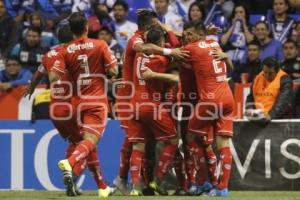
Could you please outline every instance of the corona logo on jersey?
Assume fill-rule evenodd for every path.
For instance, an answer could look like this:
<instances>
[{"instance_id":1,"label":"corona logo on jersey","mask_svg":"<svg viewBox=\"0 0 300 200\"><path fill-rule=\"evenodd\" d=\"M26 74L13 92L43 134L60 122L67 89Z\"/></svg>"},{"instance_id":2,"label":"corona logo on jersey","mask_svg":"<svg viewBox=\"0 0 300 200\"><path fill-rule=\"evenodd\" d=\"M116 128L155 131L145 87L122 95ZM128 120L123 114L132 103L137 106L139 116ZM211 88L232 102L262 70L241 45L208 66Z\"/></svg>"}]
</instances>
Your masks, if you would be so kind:
<instances>
[{"instance_id":1,"label":"corona logo on jersey","mask_svg":"<svg viewBox=\"0 0 300 200\"><path fill-rule=\"evenodd\" d=\"M72 44L67 47L67 52L70 53L75 53L75 51L80 50L86 49L90 49L94 48L94 44L92 42L88 42L88 43L79 44L75 45L77 44Z\"/></svg>"}]
</instances>

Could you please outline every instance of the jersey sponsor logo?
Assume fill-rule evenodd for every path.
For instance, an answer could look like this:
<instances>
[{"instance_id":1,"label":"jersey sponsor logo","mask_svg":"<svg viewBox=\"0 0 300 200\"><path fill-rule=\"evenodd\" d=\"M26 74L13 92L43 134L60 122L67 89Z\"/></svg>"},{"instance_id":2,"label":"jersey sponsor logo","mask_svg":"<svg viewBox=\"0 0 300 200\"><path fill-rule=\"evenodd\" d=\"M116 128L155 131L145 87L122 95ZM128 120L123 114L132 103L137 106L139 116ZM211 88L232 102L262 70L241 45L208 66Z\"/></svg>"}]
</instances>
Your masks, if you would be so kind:
<instances>
[{"instance_id":1,"label":"jersey sponsor logo","mask_svg":"<svg viewBox=\"0 0 300 200\"><path fill-rule=\"evenodd\" d=\"M212 48L219 47L219 46L218 42L207 43L203 41L200 41L202 42L198 42L200 43L198 44L200 48Z\"/></svg>"},{"instance_id":2,"label":"jersey sponsor logo","mask_svg":"<svg viewBox=\"0 0 300 200\"><path fill-rule=\"evenodd\" d=\"M86 49L90 49L94 48L94 44L92 42L88 42L88 43L79 44L75 45L77 44L72 44L68 46L67 51L69 53L75 53L75 51L80 50Z\"/></svg>"},{"instance_id":3,"label":"jersey sponsor logo","mask_svg":"<svg viewBox=\"0 0 300 200\"><path fill-rule=\"evenodd\" d=\"M58 55L58 52L54 50L52 50L48 52L47 55L48 58L54 57Z\"/></svg>"}]
</instances>

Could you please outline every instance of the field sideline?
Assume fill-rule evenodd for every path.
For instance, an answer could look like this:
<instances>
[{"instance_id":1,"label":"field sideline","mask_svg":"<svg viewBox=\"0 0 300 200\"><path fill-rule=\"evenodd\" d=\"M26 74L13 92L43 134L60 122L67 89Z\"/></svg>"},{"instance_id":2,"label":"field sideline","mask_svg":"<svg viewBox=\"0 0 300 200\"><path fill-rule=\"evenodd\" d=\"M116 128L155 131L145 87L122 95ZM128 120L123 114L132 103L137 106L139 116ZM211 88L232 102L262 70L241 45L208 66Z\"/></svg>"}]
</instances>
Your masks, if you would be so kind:
<instances>
[{"instance_id":1,"label":"field sideline","mask_svg":"<svg viewBox=\"0 0 300 200\"><path fill-rule=\"evenodd\" d=\"M73 200L71 199L78 200L97 200L97 191L85 191L83 195L73 198L65 196L64 192L54 191L56 192L50 191L52 192L44 191L0 191L0 200L57 200L64 199ZM229 198L212 198L215 199L240 200L300 200L300 192L280 191L266 191L268 192L260 191L261 192L253 191L231 191ZM115 195L108 198L111 200L128 200L132 199L133 200L139 198L139 199L154 200L160 200L158 199L167 200L186 200L205 199L209 199L207 196L193 197L186 196L182 197L170 196L166 196L162 197L158 196L138 197L119 196Z\"/></svg>"}]
</instances>

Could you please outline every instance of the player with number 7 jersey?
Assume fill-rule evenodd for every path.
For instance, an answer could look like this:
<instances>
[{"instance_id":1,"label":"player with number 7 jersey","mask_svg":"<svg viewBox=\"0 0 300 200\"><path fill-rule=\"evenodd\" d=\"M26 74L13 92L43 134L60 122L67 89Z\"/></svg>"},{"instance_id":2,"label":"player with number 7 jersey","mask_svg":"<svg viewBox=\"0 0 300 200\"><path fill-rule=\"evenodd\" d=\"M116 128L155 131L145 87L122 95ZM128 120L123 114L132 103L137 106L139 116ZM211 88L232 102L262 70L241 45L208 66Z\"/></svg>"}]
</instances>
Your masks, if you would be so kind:
<instances>
[{"instance_id":1,"label":"player with number 7 jersey","mask_svg":"<svg viewBox=\"0 0 300 200\"><path fill-rule=\"evenodd\" d=\"M209 191L209 196L228 196L228 186L231 170L232 158L229 146L230 144L230 139L233 134L234 101L232 93L226 78L226 64L232 63L228 60L224 61L217 52L222 52L218 42L210 40L206 40L206 29L203 23L199 22L184 30L185 31L185 35L191 38L191 43L182 48L190 52L190 56L185 63L189 64L195 75L197 92L198 94L198 101L193 110L188 126L187 140L189 145L198 138L203 144L212 128L214 128L221 166L221 172L218 180L216 180L215 187Z\"/></svg>"}]
</instances>

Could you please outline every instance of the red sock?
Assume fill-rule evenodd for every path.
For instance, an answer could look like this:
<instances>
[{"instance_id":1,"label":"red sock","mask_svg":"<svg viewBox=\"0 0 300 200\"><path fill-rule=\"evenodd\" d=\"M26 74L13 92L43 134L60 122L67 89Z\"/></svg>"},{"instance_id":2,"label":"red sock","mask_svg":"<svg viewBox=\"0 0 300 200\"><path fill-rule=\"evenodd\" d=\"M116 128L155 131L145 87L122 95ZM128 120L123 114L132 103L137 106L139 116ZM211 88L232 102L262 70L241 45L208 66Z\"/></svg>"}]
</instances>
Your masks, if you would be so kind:
<instances>
[{"instance_id":1,"label":"red sock","mask_svg":"<svg viewBox=\"0 0 300 200\"><path fill-rule=\"evenodd\" d=\"M100 164L98 157L98 153L96 149L95 151L91 151L87 158L87 162L89 170L95 181L98 188L99 189L105 189L107 186L104 180L103 179Z\"/></svg>"},{"instance_id":2,"label":"red sock","mask_svg":"<svg viewBox=\"0 0 300 200\"><path fill-rule=\"evenodd\" d=\"M217 177L217 159L215 154L213 150L209 150L211 151L206 152L206 154L208 162L208 169L210 176L210 180L212 185L216 185L218 184Z\"/></svg>"},{"instance_id":3,"label":"red sock","mask_svg":"<svg viewBox=\"0 0 300 200\"><path fill-rule=\"evenodd\" d=\"M86 159L83 159L79 161L74 165L72 170L74 175L78 177L80 176L85 169L87 165ZM66 158L67 160L69 156L70 157L75 150L76 146L75 144L69 144L69 146L67 148Z\"/></svg>"},{"instance_id":4,"label":"red sock","mask_svg":"<svg viewBox=\"0 0 300 200\"><path fill-rule=\"evenodd\" d=\"M124 179L127 179L128 177L128 173L130 165L131 149L131 144L128 139L127 136L125 139L121 150L120 161L119 176Z\"/></svg>"},{"instance_id":5,"label":"red sock","mask_svg":"<svg viewBox=\"0 0 300 200\"><path fill-rule=\"evenodd\" d=\"M177 145L170 144L166 144L164 148L163 148L159 158L159 163L158 167L156 171L156 178L157 178L161 181L167 172L168 168L172 165L175 154L178 148L177 149Z\"/></svg>"},{"instance_id":6,"label":"red sock","mask_svg":"<svg viewBox=\"0 0 300 200\"><path fill-rule=\"evenodd\" d=\"M95 147L93 143L89 140L83 140L77 145L74 151L71 156L68 157L68 160L73 169L75 163L79 162L80 160L84 160Z\"/></svg>"},{"instance_id":7,"label":"red sock","mask_svg":"<svg viewBox=\"0 0 300 200\"><path fill-rule=\"evenodd\" d=\"M130 162L130 167L132 183L134 185L139 185L140 183L140 179L142 164L143 162L144 152L142 152L138 150L132 150Z\"/></svg>"},{"instance_id":8,"label":"red sock","mask_svg":"<svg viewBox=\"0 0 300 200\"><path fill-rule=\"evenodd\" d=\"M187 183L185 169L185 164L182 156L178 150L174 158L174 166L176 174L177 180L177 182L180 184L178 185L180 188L184 188L182 189L187 190Z\"/></svg>"},{"instance_id":9,"label":"red sock","mask_svg":"<svg viewBox=\"0 0 300 200\"><path fill-rule=\"evenodd\" d=\"M221 170L220 181L218 187L220 189L228 188L228 184L231 172L232 156L229 147L225 147L220 149L220 154Z\"/></svg>"},{"instance_id":10,"label":"red sock","mask_svg":"<svg viewBox=\"0 0 300 200\"><path fill-rule=\"evenodd\" d=\"M199 185L203 185L206 180L207 176L206 178L206 161L204 149L201 145L196 146L199 148L195 149L195 155L193 156L197 157L193 159L198 159L198 167L196 167L197 171L198 178L199 176L198 183Z\"/></svg>"},{"instance_id":11,"label":"red sock","mask_svg":"<svg viewBox=\"0 0 300 200\"><path fill-rule=\"evenodd\" d=\"M189 182L193 184L196 184L196 176L197 172L196 169L197 163L195 163L194 157L194 153L195 143L193 142L187 145L187 151L185 161L187 177Z\"/></svg>"}]
</instances>

